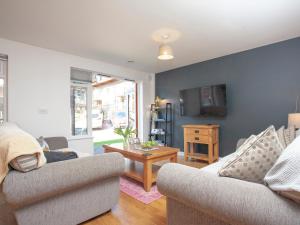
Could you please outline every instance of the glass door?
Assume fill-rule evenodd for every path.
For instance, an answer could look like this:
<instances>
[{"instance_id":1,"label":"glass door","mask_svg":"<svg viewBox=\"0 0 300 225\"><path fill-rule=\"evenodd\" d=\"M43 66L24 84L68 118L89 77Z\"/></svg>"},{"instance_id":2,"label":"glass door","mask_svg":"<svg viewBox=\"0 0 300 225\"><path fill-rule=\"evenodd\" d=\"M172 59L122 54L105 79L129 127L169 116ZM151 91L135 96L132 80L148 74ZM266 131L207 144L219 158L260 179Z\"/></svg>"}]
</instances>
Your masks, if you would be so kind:
<instances>
[{"instance_id":1,"label":"glass door","mask_svg":"<svg viewBox=\"0 0 300 225\"><path fill-rule=\"evenodd\" d=\"M129 126L137 129L137 86L135 81L123 80L110 77L103 77L93 83L93 97L92 124L94 141L95 151L96 153L100 153L103 151L102 146L105 144L113 144L122 143L122 137L114 133L114 128L119 128L117 127L125 128Z\"/></svg>"}]
</instances>

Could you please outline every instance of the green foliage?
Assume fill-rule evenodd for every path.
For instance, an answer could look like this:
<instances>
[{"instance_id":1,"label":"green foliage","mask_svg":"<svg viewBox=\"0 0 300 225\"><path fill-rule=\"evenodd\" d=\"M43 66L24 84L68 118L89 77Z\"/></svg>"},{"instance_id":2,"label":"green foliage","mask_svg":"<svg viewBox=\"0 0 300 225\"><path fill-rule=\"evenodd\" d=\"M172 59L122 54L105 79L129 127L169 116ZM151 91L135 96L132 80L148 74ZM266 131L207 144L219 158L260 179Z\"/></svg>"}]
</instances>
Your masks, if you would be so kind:
<instances>
[{"instance_id":1,"label":"green foliage","mask_svg":"<svg viewBox=\"0 0 300 225\"><path fill-rule=\"evenodd\" d=\"M133 128L129 126L125 127L127 128L120 128L122 127L116 128L114 129L114 133L115 133L121 136L125 139L129 139L128 138L133 136L133 134L136 134L136 130Z\"/></svg>"},{"instance_id":2,"label":"green foliage","mask_svg":"<svg viewBox=\"0 0 300 225\"><path fill-rule=\"evenodd\" d=\"M94 148L96 148L100 147L104 145L108 145L112 144L121 143L123 142L123 139L114 139L112 140L107 140L98 142L94 142Z\"/></svg>"},{"instance_id":3,"label":"green foliage","mask_svg":"<svg viewBox=\"0 0 300 225\"><path fill-rule=\"evenodd\" d=\"M152 140L153 141L148 141L143 143L142 146L142 148L151 148L158 145L158 143L157 142Z\"/></svg>"}]
</instances>

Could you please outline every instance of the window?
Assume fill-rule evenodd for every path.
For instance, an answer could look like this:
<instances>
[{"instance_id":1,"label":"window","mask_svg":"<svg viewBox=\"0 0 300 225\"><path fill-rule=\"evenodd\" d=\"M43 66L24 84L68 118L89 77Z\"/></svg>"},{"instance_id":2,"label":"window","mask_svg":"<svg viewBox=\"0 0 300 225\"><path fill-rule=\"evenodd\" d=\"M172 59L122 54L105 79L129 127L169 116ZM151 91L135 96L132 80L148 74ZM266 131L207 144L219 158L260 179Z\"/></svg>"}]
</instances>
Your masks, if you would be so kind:
<instances>
[{"instance_id":1,"label":"window","mask_svg":"<svg viewBox=\"0 0 300 225\"><path fill-rule=\"evenodd\" d=\"M72 128L72 134L73 136L84 135L88 135L88 87L81 85L77 84L79 85L72 85L71 88L71 98Z\"/></svg>"},{"instance_id":2,"label":"window","mask_svg":"<svg viewBox=\"0 0 300 225\"><path fill-rule=\"evenodd\" d=\"M7 120L7 72L7 60L5 59L0 58L0 124Z\"/></svg>"}]
</instances>

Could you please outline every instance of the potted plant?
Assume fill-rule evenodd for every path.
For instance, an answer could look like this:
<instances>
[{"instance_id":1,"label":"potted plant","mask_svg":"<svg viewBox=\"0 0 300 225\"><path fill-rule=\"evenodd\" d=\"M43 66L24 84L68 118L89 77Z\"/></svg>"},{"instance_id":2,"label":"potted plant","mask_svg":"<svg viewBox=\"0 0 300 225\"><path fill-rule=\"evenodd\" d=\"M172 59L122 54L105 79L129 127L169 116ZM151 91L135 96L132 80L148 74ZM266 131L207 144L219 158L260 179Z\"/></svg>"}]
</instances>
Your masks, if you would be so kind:
<instances>
[{"instance_id":1,"label":"potted plant","mask_svg":"<svg viewBox=\"0 0 300 225\"><path fill-rule=\"evenodd\" d=\"M123 145L124 147L128 147L128 139L134 135L135 133L136 135L136 130L133 128L129 126L125 127L127 128L120 128L122 127L116 128L114 129L114 133L115 133L123 137Z\"/></svg>"}]
</instances>

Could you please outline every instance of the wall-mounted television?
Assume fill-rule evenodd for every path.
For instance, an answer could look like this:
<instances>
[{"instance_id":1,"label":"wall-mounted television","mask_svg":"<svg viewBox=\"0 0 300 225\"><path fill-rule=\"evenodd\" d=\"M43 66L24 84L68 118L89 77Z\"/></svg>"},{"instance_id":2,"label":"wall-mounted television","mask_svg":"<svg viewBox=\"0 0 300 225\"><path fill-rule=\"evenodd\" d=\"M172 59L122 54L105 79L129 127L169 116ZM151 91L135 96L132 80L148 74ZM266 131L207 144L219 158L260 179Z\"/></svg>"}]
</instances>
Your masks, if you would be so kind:
<instances>
[{"instance_id":1,"label":"wall-mounted television","mask_svg":"<svg viewBox=\"0 0 300 225\"><path fill-rule=\"evenodd\" d=\"M226 86L227 85L223 84L216 85L206 86L196 88L181 90L180 93L180 114L183 116L187 116L196 117L200 116L209 117L225 117L227 113L226 100Z\"/></svg>"}]
</instances>

